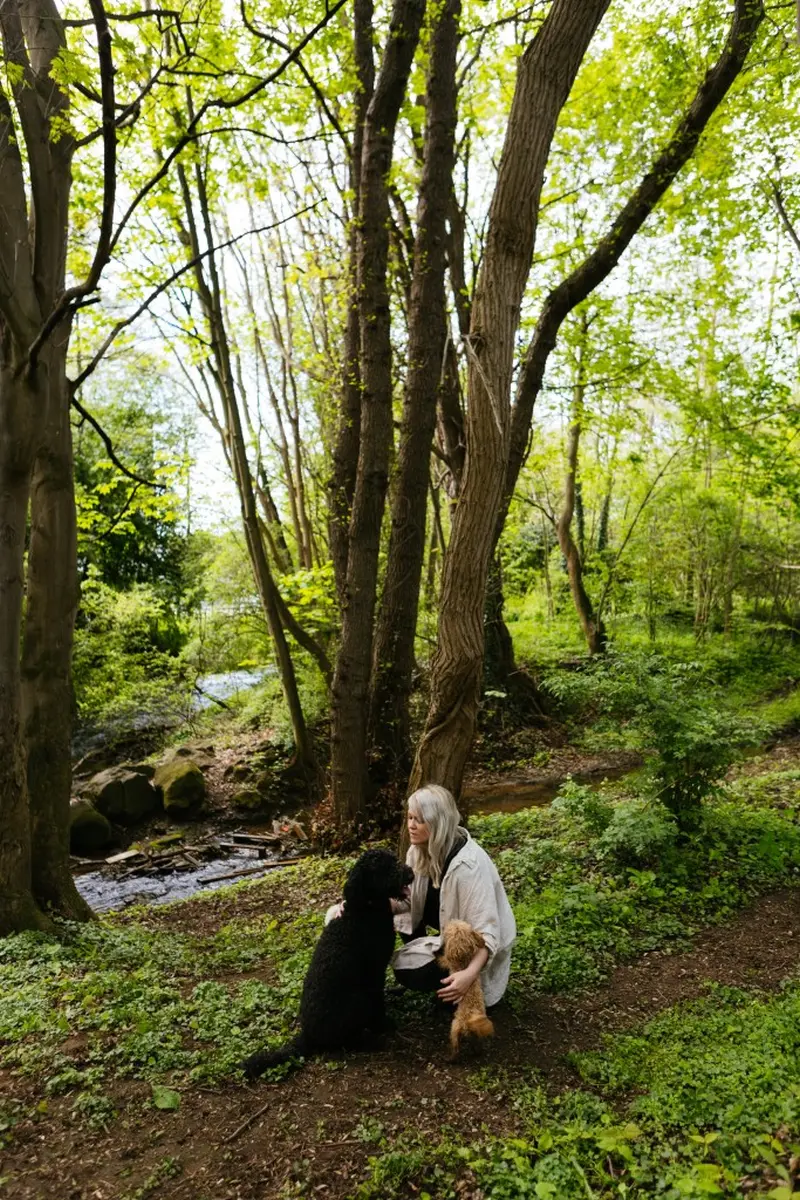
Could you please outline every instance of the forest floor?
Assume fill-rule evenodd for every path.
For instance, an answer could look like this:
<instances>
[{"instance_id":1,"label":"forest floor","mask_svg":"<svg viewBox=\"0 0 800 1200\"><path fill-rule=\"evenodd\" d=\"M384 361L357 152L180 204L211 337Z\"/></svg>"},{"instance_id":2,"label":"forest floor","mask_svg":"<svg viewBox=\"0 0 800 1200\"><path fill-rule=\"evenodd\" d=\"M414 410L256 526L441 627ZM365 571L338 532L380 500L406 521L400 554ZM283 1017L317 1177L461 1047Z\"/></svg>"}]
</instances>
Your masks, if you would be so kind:
<instances>
[{"instance_id":1,"label":"forest floor","mask_svg":"<svg viewBox=\"0 0 800 1200\"><path fill-rule=\"evenodd\" d=\"M678 942L648 951L614 968L601 985L549 996L534 990L497 1006L494 1041L455 1064L446 1060L448 1018L426 996L410 1002L391 991L389 1004L400 1024L382 1052L307 1063L284 1079L245 1085L233 1078L194 1082L173 1072L160 1096L147 1070L110 1072L103 1079L103 1105L81 1110L69 1085L97 1070L99 1042L111 1059L132 1017L122 1002L108 1007L100 1021L74 1019L98 1003L90 990L76 986L59 993L63 1016L47 1087L33 1066L1 1065L10 1035L0 1036L0 1195L22 1200L281 1200L293 1197L457 1196L464 1200L528 1194L570 1200L571 1190L481 1190L468 1161L438 1182L425 1151L442 1143L465 1147L491 1139L525 1139L531 1127L524 1097L539 1088L551 1098L581 1093L587 1084L572 1055L604 1047L606 1036L642 1029L652 1018L710 994L713 1006L716 987L741 989L760 1003L797 975L800 958L800 887L777 886L765 891L744 908ZM146 938L184 937L219 948L206 978L233 995L235 989L271 987L276 977L275 963L262 957L246 963L223 952L233 929L273 928L338 896L337 880L324 876L312 889L290 872L264 890L256 886L218 893L202 902L141 910L116 919L119 938L133 923ZM787 1147L800 1131L770 1128L776 1175L768 1164L740 1180L734 1193L712 1185L665 1195L726 1194L791 1196L797 1163ZM738 770L742 780L800 777L800 738L794 736ZM395 1181L391 1173L394 1147L425 1162L415 1180L407 1165ZM23 1041L36 1038L36 1019L23 1012L16 1027ZM192 1022L196 1038L212 1036Z\"/></svg>"}]
</instances>

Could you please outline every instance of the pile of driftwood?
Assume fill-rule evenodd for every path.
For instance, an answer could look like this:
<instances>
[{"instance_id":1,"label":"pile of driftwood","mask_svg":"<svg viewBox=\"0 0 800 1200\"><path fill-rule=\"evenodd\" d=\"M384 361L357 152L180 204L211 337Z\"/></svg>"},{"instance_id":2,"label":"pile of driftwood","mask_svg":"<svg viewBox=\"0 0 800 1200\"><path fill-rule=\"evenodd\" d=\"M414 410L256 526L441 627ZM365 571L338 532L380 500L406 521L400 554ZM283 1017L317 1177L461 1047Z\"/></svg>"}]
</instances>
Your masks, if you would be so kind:
<instances>
[{"instance_id":1,"label":"pile of driftwood","mask_svg":"<svg viewBox=\"0 0 800 1200\"><path fill-rule=\"evenodd\" d=\"M287 818L273 821L273 832L255 833L237 832L203 841L185 841L189 832L177 831L146 842L137 843L130 848L101 860L80 859L74 865L74 873L80 874L111 866L114 875L120 879L146 875L162 875L201 869L205 863L233 856L259 860L259 866L242 867L202 878L207 883L236 878L294 862L306 850L307 836L300 822Z\"/></svg>"}]
</instances>

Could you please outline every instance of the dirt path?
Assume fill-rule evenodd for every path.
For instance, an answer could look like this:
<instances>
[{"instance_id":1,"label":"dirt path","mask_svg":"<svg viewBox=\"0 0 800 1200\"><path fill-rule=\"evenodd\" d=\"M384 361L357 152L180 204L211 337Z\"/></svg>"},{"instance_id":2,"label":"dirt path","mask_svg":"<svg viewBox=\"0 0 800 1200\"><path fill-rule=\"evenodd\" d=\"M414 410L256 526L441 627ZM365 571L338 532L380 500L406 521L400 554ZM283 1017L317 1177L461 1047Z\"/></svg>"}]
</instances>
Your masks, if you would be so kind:
<instances>
[{"instance_id":1,"label":"dirt path","mask_svg":"<svg viewBox=\"0 0 800 1200\"><path fill-rule=\"evenodd\" d=\"M437 1141L446 1129L465 1142L487 1130L494 1134L512 1133L517 1121L509 1101L482 1093L473 1070L479 1058L450 1065L444 1058L448 1021L442 1014L400 1029L384 1052L368 1056L349 1056L334 1062L312 1062L279 1084L231 1085L214 1091L187 1090L178 1113L157 1113L149 1103L149 1087L138 1083L121 1083L116 1098L123 1114L107 1133L94 1134L70 1121L71 1098L51 1101L46 1121L17 1125L12 1143L0 1154L0 1176L11 1176L2 1193L15 1200L159 1200L269 1200L293 1196L340 1200L350 1195L382 1137L391 1144L402 1132ZM764 896L730 922L699 934L691 950L678 954L654 952L616 970L605 987L574 996L534 996L519 1014L502 1005L495 1013L497 1036L483 1061L502 1064L513 1074L532 1070L552 1089L573 1085L577 1081L565 1061L566 1052L598 1045L604 1032L624 1029L679 1001L699 996L707 982L772 989L797 969L800 955L800 889L787 889ZM0 1095L11 1090L12 1081L0 1079Z\"/></svg>"}]
</instances>

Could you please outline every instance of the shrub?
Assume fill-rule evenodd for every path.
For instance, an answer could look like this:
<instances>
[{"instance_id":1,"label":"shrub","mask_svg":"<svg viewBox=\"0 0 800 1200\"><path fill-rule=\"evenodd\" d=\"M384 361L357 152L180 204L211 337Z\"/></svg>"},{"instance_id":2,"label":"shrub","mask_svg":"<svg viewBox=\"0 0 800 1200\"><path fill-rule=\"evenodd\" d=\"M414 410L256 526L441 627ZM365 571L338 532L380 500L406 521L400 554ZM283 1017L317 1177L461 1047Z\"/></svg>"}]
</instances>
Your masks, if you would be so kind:
<instances>
[{"instance_id":1,"label":"shrub","mask_svg":"<svg viewBox=\"0 0 800 1200\"><path fill-rule=\"evenodd\" d=\"M609 825L614 811L613 805L596 790L589 786L576 783L569 778L562 786L551 806L551 810L565 820L566 824L595 837L601 835Z\"/></svg>"},{"instance_id":2,"label":"shrub","mask_svg":"<svg viewBox=\"0 0 800 1200\"><path fill-rule=\"evenodd\" d=\"M678 830L675 821L665 806L654 800L633 799L622 802L615 807L609 821L598 842L598 849L601 854L615 860L619 865L636 867L653 866L660 862L675 845Z\"/></svg>"}]
</instances>

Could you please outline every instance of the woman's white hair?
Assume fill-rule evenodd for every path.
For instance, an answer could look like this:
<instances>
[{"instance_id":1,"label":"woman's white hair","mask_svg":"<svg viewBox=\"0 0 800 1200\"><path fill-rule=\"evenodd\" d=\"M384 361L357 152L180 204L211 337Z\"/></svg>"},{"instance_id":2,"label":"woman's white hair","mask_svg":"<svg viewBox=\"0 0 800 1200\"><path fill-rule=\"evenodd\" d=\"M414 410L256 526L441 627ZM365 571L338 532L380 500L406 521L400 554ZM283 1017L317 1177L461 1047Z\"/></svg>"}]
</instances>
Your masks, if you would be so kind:
<instances>
[{"instance_id":1,"label":"woman's white hair","mask_svg":"<svg viewBox=\"0 0 800 1200\"><path fill-rule=\"evenodd\" d=\"M409 848L408 862L416 874L429 876L435 887L439 887L446 858L455 840L460 821L460 815L454 798L450 791L440 785L430 784L415 791L408 799L408 811L429 827L430 835L427 843Z\"/></svg>"}]
</instances>

